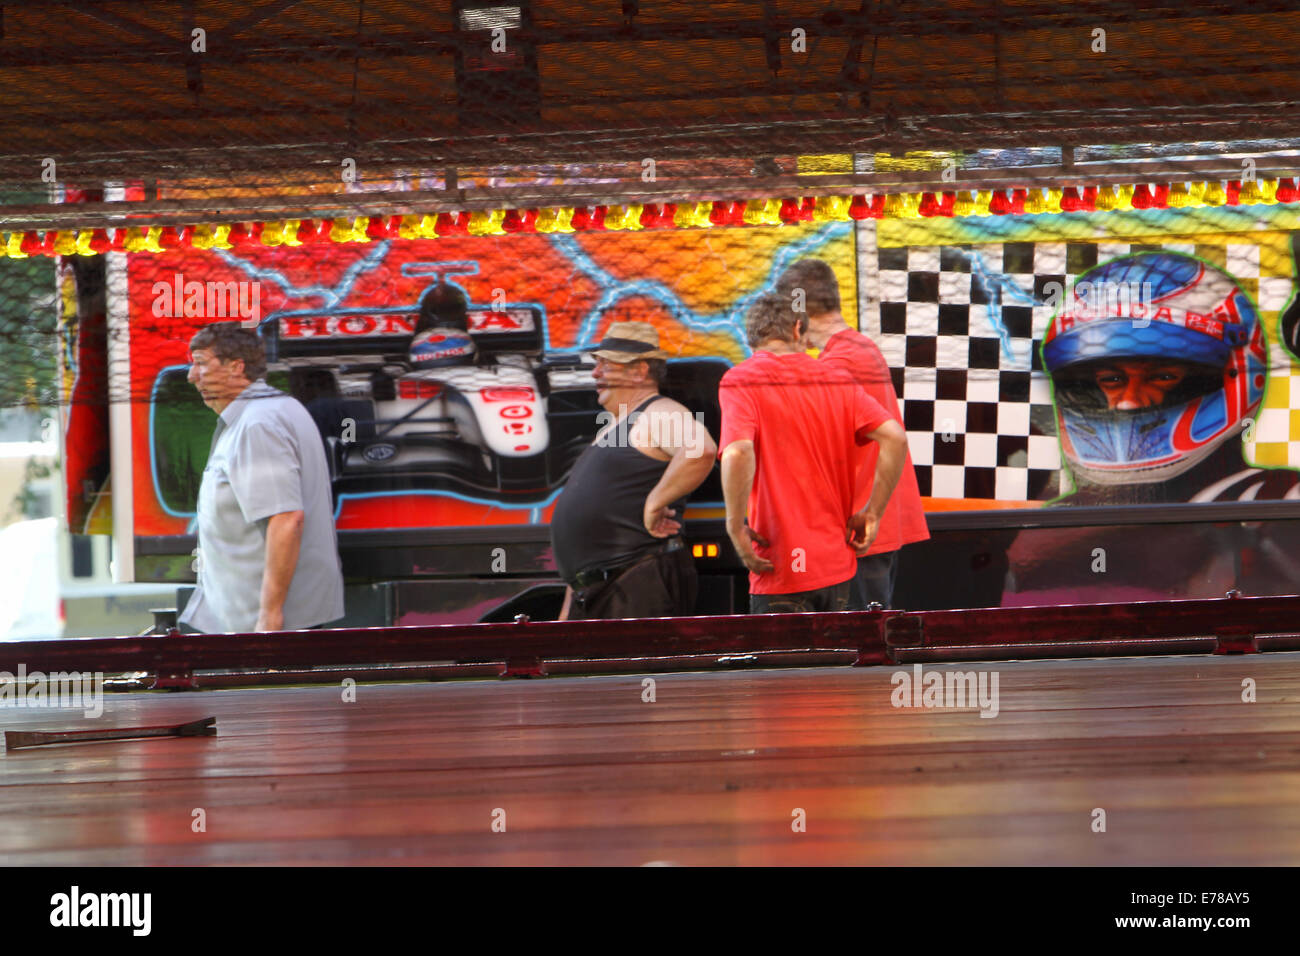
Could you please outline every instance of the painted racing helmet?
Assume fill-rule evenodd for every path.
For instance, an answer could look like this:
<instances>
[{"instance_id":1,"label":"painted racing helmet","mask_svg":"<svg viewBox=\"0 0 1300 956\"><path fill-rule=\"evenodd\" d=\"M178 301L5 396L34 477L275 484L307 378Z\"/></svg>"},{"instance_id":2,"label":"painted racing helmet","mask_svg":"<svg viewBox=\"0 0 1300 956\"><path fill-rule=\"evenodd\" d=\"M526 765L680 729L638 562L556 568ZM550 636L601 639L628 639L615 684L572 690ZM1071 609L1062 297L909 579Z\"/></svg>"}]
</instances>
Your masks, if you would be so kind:
<instances>
[{"instance_id":1,"label":"painted racing helmet","mask_svg":"<svg viewBox=\"0 0 1300 956\"><path fill-rule=\"evenodd\" d=\"M1221 269L1193 257L1171 252L1147 252L1120 257L1081 274L1047 329L1042 346L1043 365L1052 378L1059 435L1064 454L1074 474L1096 485L1152 483L1175 477L1201 461L1231 436L1240 435L1242 420L1255 414L1264 393L1267 351L1256 307L1236 281Z\"/></svg>"},{"instance_id":2,"label":"painted racing helmet","mask_svg":"<svg viewBox=\"0 0 1300 956\"><path fill-rule=\"evenodd\" d=\"M453 327L434 327L418 332L413 338L409 352L410 366L416 370L458 365L473 364L477 356L477 348L469 332Z\"/></svg>"}]
</instances>

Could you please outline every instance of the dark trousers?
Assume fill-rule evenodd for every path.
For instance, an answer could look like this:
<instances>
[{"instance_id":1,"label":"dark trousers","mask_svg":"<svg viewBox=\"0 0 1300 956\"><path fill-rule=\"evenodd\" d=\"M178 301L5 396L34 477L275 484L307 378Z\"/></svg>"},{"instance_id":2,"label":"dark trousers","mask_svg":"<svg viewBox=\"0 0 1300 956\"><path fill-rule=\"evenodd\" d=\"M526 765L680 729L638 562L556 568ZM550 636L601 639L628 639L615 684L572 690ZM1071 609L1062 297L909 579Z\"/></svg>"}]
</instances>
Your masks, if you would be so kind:
<instances>
[{"instance_id":1,"label":"dark trousers","mask_svg":"<svg viewBox=\"0 0 1300 956\"><path fill-rule=\"evenodd\" d=\"M870 603L878 603L885 609L890 609L897 575L898 559L898 551L892 551L859 558L855 575L851 582L851 595L848 610L867 610Z\"/></svg>"},{"instance_id":2,"label":"dark trousers","mask_svg":"<svg viewBox=\"0 0 1300 956\"><path fill-rule=\"evenodd\" d=\"M698 584L696 569L689 549L681 548L675 551L651 555L633 564L616 577L583 590L575 590L569 616L571 620L687 616L694 613Z\"/></svg>"},{"instance_id":3,"label":"dark trousers","mask_svg":"<svg viewBox=\"0 0 1300 956\"><path fill-rule=\"evenodd\" d=\"M778 613L826 612L845 611L849 602L852 578L842 583L809 591L783 594L750 594L750 614Z\"/></svg>"}]
</instances>

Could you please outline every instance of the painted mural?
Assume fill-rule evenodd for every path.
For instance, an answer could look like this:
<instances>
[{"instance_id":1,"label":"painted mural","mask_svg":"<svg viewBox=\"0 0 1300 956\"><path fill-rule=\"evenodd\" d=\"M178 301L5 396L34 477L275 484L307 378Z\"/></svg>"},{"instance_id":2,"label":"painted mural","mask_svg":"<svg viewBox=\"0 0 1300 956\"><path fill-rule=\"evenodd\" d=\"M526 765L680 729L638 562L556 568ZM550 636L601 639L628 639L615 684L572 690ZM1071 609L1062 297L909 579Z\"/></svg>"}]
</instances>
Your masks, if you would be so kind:
<instances>
[{"instance_id":1,"label":"painted mural","mask_svg":"<svg viewBox=\"0 0 1300 956\"><path fill-rule=\"evenodd\" d=\"M582 349L597 342L611 320L651 320L671 354L669 387L717 433L716 382L727 367L749 355L742 328L746 309L794 259L818 255L834 265L845 304L857 302L861 328L879 344L891 368L926 509L936 511L1296 499L1300 493L1300 384L1292 397L1300 310L1295 297L1297 210L1284 205L800 224L782 227L403 240L127 255L137 536L187 534L214 419L185 380L188 338L207 321L239 316L238 289L257 287L257 324L271 354L271 382L301 398L318 422L332 470L340 530L545 525L571 461L595 432L597 407ZM449 294L468 304L472 359L459 366L422 368L412 342ZM229 310L212 314L203 295L192 308L187 290L193 284L230 289ZM693 498L692 517L721 516L716 474Z\"/></svg>"},{"instance_id":2,"label":"painted mural","mask_svg":"<svg viewBox=\"0 0 1300 956\"><path fill-rule=\"evenodd\" d=\"M849 221L795 227L390 241L147 255L128 256L134 434L135 530L139 536L180 535L192 528L196 495L215 420L186 380L189 338L203 323L236 317L257 325L269 351L268 381L301 399L319 425L331 469L340 531L545 524L571 463L596 433L598 407L585 348L595 345L610 322L631 319L653 322L671 359L665 390L702 414L717 435L716 384L728 367L748 356L743 319L752 299L771 290L782 268L802 256L819 255L835 267L849 311L856 300L855 233ZM454 361L427 362L428 337L442 307L456 299L468 308L468 331ZM693 496L693 517L722 514L716 476Z\"/></svg>"},{"instance_id":3,"label":"painted mural","mask_svg":"<svg viewBox=\"0 0 1300 956\"><path fill-rule=\"evenodd\" d=\"M134 513L139 552L182 555L215 419L186 380L188 340L206 322L238 317L258 327L271 357L270 382L298 397L315 418L330 465L338 528L347 531L518 529L520 541L540 541L570 464L596 431L598 408L584 352L615 319L649 319L673 358L665 388L718 431L716 384L726 369L749 354L742 331L747 307L795 259L816 255L833 264L849 314L880 346L891 368L927 512L1007 512L1007 520L936 523L933 541L904 550L897 603L912 608L1063 604L1291 592L1299 575L1300 519L1213 521L1179 503L1246 503L1300 499L1300 385L1295 385L1300 313L1296 295L1300 212L1289 205L810 223L789 226L373 241L123 254L126 286L110 281L106 309L88 264L61 264L68 390L67 468L72 526L94 532L110 527L104 394L109 320L129 318ZM459 342L432 340L441 308L453 299L466 305L468 329ZM692 497L689 518L722 517L717 471ZM1055 511L1042 526L1021 527L1010 511ZM1090 512L1097 505L1127 508L1124 520ZM455 537L415 535L434 544Z\"/></svg>"}]
</instances>

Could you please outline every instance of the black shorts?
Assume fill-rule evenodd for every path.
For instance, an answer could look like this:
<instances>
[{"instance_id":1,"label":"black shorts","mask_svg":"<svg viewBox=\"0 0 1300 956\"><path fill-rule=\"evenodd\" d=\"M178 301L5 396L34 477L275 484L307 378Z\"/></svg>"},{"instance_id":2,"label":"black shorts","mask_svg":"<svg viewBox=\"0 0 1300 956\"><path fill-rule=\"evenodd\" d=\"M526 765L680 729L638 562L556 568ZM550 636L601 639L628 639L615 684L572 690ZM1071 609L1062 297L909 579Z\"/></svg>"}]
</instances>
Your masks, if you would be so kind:
<instances>
[{"instance_id":1,"label":"black shorts","mask_svg":"<svg viewBox=\"0 0 1300 956\"><path fill-rule=\"evenodd\" d=\"M653 554L631 565L615 577L581 590L575 589L569 617L573 620L679 616L688 616L694 613L699 581L690 549L680 548L675 551Z\"/></svg>"}]
</instances>

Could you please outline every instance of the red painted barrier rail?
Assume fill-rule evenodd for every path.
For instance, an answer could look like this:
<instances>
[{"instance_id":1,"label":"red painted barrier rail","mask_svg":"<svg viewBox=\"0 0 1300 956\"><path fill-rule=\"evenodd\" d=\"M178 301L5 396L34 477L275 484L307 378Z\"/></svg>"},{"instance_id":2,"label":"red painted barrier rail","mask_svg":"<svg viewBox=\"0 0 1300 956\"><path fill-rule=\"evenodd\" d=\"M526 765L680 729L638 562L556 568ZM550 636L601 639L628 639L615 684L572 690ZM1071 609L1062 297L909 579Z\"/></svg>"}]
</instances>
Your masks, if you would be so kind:
<instances>
[{"instance_id":1,"label":"red painted barrier rail","mask_svg":"<svg viewBox=\"0 0 1300 956\"><path fill-rule=\"evenodd\" d=\"M268 682L330 680L357 668L364 679L429 674L534 676L551 671L652 669L679 666L728 666L779 659L785 665L804 657L808 663L849 662L865 665L934 661L1188 653L1232 653L1300 649L1300 596L1240 597L1231 592L1224 599L915 612L887 611L550 622L345 629L245 634L153 636L0 643L0 673L65 672L148 673L159 687L196 687L195 672L223 672L227 675L266 675Z\"/></svg>"}]
</instances>

